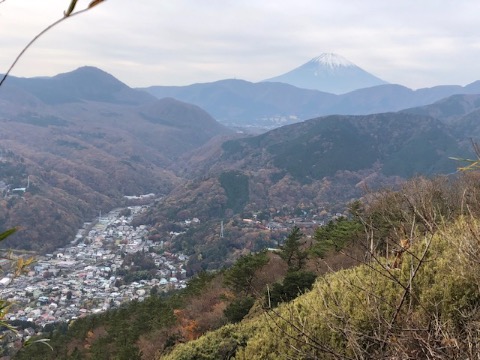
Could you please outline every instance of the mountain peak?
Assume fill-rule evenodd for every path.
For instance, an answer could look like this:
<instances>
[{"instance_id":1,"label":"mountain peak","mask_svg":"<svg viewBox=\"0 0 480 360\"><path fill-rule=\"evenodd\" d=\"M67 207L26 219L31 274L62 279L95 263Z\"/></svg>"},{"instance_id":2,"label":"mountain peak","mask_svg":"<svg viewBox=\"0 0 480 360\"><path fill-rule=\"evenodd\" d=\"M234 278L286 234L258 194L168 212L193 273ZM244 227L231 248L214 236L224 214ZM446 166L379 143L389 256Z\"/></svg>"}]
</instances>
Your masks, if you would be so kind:
<instances>
[{"instance_id":1,"label":"mountain peak","mask_svg":"<svg viewBox=\"0 0 480 360\"><path fill-rule=\"evenodd\" d=\"M30 79L14 78L14 84L35 96L46 104L57 104L84 101L94 101L114 103L135 104L142 104L155 101L154 97L140 91L132 89L112 75L102 70L92 66L84 66L75 70L50 77L38 77Z\"/></svg>"},{"instance_id":2,"label":"mountain peak","mask_svg":"<svg viewBox=\"0 0 480 360\"><path fill-rule=\"evenodd\" d=\"M309 63L311 63L321 65L332 68L340 67L344 67L357 66L345 58L337 54L333 53L324 53L310 60Z\"/></svg>"},{"instance_id":3,"label":"mountain peak","mask_svg":"<svg viewBox=\"0 0 480 360\"><path fill-rule=\"evenodd\" d=\"M284 74L263 81L286 83L301 88L308 89L312 89L335 94L341 94L353 91L358 89L371 87L386 84L383 80L365 71L353 63L339 55L332 53L324 53L319 56L312 59L308 62Z\"/></svg>"}]
</instances>

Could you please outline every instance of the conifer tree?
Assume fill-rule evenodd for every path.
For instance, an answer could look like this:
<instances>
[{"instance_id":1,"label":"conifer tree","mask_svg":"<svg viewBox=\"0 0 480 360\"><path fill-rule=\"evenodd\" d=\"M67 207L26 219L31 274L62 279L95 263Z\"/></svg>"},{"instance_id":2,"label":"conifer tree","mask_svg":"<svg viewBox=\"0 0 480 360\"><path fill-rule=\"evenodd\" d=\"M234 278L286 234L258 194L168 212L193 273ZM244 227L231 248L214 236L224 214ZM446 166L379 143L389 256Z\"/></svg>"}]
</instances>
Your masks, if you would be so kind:
<instances>
[{"instance_id":1,"label":"conifer tree","mask_svg":"<svg viewBox=\"0 0 480 360\"><path fill-rule=\"evenodd\" d=\"M285 261L286 261L289 269L289 271L296 271L301 270L304 266L308 255L306 251L302 250L302 244L301 240L304 235L296 225L290 233L287 238L285 242L281 247L280 257Z\"/></svg>"}]
</instances>

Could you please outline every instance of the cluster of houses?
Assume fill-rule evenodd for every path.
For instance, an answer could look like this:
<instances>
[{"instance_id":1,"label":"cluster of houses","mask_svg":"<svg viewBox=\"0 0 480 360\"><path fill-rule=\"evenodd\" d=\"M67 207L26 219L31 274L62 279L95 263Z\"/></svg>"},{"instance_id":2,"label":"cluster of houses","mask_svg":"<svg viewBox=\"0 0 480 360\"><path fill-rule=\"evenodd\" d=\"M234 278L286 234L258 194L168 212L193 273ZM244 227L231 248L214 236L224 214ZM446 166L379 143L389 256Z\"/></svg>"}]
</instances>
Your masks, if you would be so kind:
<instances>
[{"instance_id":1,"label":"cluster of houses","mask_svg":"<svg viewBox=\"0 0 480 360\"><path fill-rule=\"evenodd\" d=\"M280 216L275 217L271 220L267 221L258 221L254 215L253 219L249 218L243 218L242 221L245 227L254 227L267 230L274 231L289 231L294 225L302 229L309 229L314 228L325 225L325 220L317 219L305 216L303 217L291 217L287 216L279 217ZM342 216L342 214L338 214L331 219Z\"/></svg>"},{"instance_id":2,"label":"cluster of houses","mask_svg":"<svg viewBox=\"0 0 480 360\"><path fill-rule=\"evenodd\" d=\"M54 252L38 258L33 267L28 273L15 277L6 273L0 281L0 298L8 301L14 304L7 315L6 320L20 320L33 323L41 328L50 323L63 322L101 312L131 300L142 300L149 295L152 287L159 291L186 287L186 272L185 267L187 256L180 254L174 254L161 250L161 244L148 240L149 229L143 225L133 228L130 223L134 216L147 208L144 206L130 207L129 217L120 216L120 208L101 218L94 224L86 223L68 247L58 249ZM152 279L123 284L117 270L129 267L125 263L126 254L130 254L140 252L152 258L156 266L156 276ZM20 335L30 336L33 329L26 329Z\"/></svg>"}]
</instances>

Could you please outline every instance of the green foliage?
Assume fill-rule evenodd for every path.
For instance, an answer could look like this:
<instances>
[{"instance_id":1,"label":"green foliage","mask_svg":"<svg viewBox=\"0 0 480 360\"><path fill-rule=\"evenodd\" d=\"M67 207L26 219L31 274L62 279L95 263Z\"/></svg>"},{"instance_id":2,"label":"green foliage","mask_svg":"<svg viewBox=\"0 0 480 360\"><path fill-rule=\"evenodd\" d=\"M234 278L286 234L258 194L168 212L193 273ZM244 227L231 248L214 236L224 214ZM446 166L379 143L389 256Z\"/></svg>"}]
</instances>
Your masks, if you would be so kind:
<instances>
[{"instance_id":1,"label":"green foliage","mask_svg":"<svg viewBox=\"0 0 480 360\"><path fill-rule=\"evenodd\" d=\"M338 219L330 221L326 226L320 227L315 231L314 237L316 241L311 250L313 254L321 258L325 257L327 253L336 250L341 250L349 243L358 238L361 233L363 228L361 223L357 220L350 220L343 217L338 218Z\"/></svg>"},{"instance_id":2,"label":"green foliage","mask_svg":"<svg viewBox=\"0 0 480 360\"><path fill-rule=\"evenodd\" d=\"M187 287L180 292L176 294L177 297L181 296L183 298L193 297L198 295L202 293L215 277L216 275L215 273L211 273L204 271L197 273L194 277L190 278L187 284Z\"/></svg>"},{"instance_id":3,"label":"green foliage","mask_svg":"<svg viewBox=\"0 0 480 360\"><path fill-rule=\"evenodd\" d=\"M221 146L223 151L228 154L231 155L236 154L241 151L243 150L243 148L240 142L235 140L228 140L221 144Z\"/></svg>"},{"instance_id":4,"label":"green foliage","mask_svg":"<svg viewBox=\"0 0 480 360\"><path fill-rule=\"evenodd\" d=\"M10 229L9 229L1 233L0 234L0 241L2 241L8 237L9 236L15 233L17 230L16 228L12 228Z\"/></svg>"},{"instance_id":5,"label":"green foliage","mask_svg":"<svg viewBox=\"0 0 480 360\"><path fill-rule=\"evenodd\" d=\"M151 279L155 277L157 267L154 262L151 256L148 253L138 252L137 253L125 255L124 264L128 264L129 266L128 270L125 268L118 269L116 274L123 277L123 282L127 284L137 281L143 280L147 280Z\"/></svg>"},{"instance_id":6,"label":"green foliage","mask_svg":"<svg viewBox=\"0 0 480 360\"><path fill-rule=\"evenodd\" d=\"M188 359L204 360L235 359L237 351L246 344L250 334L241 325L237 326L229 324L216 331L211 333L200 341L193 341L186 344L186 346L180 346L176 348L169 354L161 358L163 359L180 360L190 360ZM237 359L248 359L240 357Z\"/></svg>"},{"instance_id":7,"label":"green foliage","mask_svg":"<svg viewBox=\"0 0 480 360\"><path fill-rule=\"evenodd\" d=\"M383 166L381 170L382 174L410 177L417 174L449 173L455 171L454 163L447 158L446 154L458 154L458 143L449 130L436 119L405 113L387 113L362 116L328 116L289 126L258 136L242 139L231 140L223 146L225 160L235 161L244 158L248 166L254 162L256 167L269 167L273 164L279 172L271 179L275 183L287 173L296 180L302 183L307 183L334 175L340 170L357 171L374 167L376 162L380 162Z\"/></svg>"},{"instance_id":8,"label":"green foliage","mask_svg":"<svg viewBox=\"0 0 480 360\"><path fill-rule=\"evenodd\" d=\"M240 257L232 267L225 271L224 280L225 285L227 286L237 293L250 294L252 291L252 284L257 271L268 263L269 259L266 250L255 254L251 254Z\"/></svg>"},{"instance_id":9,"label":"green foliage","mask_svg":"<svg viewBox=\"0 0 480 360\"><path fill-rule=\"evenodd\" d=\"M283 260L287 262L288 268L293 271L297 271L302 269L308 256L308 252L302 249L302 245L301 240L303 236L299 228L295 226L287 237L284 243L281 247L280 255Z\"/></svg>"},{"instance_id":10,"label":"green foliage","mask_svg":"<svg viewBox=\"0 0 480 360\"><path fill-rule=\"evenodd\" d=\"M267 147L268 151L273 155L274 164L277 168L286 170L294 178L303 183L333 175L341 168L353 171L369 167L378 159L378 153L371 146L374 141L369 133L359 137L358 131L347 118L328 117L317 121L309 123L309 130L296 134L290 134L289 138L282 142L275 143Z\"/></svg>"},{"instance_id":11,"label":"green foliage","mask_svg":"<svg viewBox=\"0 0 480 360\"><path fill-rule=\"evenodd\" d=\"M236 323L242 320L248 313L252 307L255 301L254 297L248 296L236 298L224 309L224 314L228 321L232 323Z\"/></svg>"},{"instance_id":12,"label":"green foliage","mask_svg":"<svg viewBox=\"0 0 480 360\"><path fill-rule=\"evenodd\" d=\"M68 360L82 360L83 358L81 353L76 346L73 351L69 357ZM100 359L100 357L95 357L96 359Z\"/></svg>"},{"instance_id":13,"label":"green foliage","mask_svg":"<svg viewBox=\"0 0 480 360\"><path fill-rule=\"evenodd\" d=\"M306 291L311 289L316 278L314 273L306 271L289 271L285 277L282 284L278 283L275 283L270 291L266 295L266 306L276 307L279 303L291 301Z\"/></svg>"},{"instance_id":14,"label":"green foliage","mask_svg":"<svg viewBox=\"0 0 480 360\"><path fill-rule=\"evenodd\" d=\"M221 185L225 191L227 198L226 209L232 209L234 213L238 213L242 211L249 199L249 188L248 177L240 172L236 171L230 171L220 174L219 179Z\"/></svg>"}]
</instances>

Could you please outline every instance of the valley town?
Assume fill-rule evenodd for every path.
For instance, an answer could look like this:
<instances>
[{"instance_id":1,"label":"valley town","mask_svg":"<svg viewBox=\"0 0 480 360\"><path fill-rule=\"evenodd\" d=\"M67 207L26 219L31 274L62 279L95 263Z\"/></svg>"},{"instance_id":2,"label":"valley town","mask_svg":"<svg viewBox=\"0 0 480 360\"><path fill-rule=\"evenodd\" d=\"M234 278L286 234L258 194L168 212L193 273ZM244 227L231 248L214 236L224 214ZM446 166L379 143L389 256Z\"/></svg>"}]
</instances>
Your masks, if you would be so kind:
<instances>
[{"instance_id":1,"label":"valley town","mask_svg":"<svg viewBox=\"0 0 480 360\"><path fill-rule=\"evenodd\" d=\"M31 271L14 278L11 273L4 273L0 283L0 297L14 304L5 320L12 321L19 320L28 326L22 326L16 337L22 339L36 334L34 328L41 330L50 323L67 322L89 315L102 312L128 301L136 300L141 301L152 293L186 287L186 274L185 265L188 257L180 253L174 254L163 250L163 242L155 243L147 239L149 230L147 226L141 225L134 228L131 224L133 217L139 213L146 210L147 206L134 206L123 209L116 209L92 223L85 223L69 246L58 249L52 253L37 257ZM155 276L137 281L127 280L119 274L127 274L135 264L132 258L135 254L137 258L146 258L155 265Z\"/></svg>"}]
</instances>

